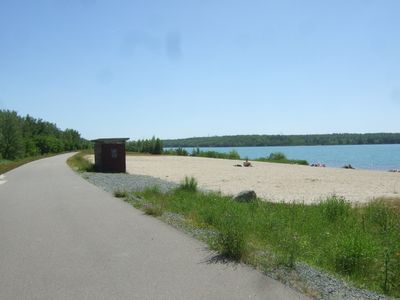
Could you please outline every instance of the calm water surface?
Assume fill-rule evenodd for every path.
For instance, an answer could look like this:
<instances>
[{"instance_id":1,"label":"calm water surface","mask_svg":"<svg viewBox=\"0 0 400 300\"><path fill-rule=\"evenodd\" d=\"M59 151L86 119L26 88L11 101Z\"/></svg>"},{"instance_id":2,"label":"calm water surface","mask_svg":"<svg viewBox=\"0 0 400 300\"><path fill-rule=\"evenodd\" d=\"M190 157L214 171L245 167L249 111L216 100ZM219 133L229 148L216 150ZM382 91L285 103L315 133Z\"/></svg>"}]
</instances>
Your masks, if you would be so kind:
<instances>
[{"instance_id":1,"label":"calm water surface","mask_svg":"<svg viewBox=\"0 0 400 300\"><path fill-rule=\"evenodd\" d=\"M290 146L268 147L216 147L199 148L204 151L209 151L228 152L234 149L239 153L242 158L247 157L253 159L261 157L265 157L274 152L283 152L289 159L304 159L310 163L323 163L330 167L341 167L347 164L351 164L354 168L381 170L400 169L400 143L393 145L348 145L326 146ZM184 148L191 154L192 148Z\"/></svg>"}]
</instances>

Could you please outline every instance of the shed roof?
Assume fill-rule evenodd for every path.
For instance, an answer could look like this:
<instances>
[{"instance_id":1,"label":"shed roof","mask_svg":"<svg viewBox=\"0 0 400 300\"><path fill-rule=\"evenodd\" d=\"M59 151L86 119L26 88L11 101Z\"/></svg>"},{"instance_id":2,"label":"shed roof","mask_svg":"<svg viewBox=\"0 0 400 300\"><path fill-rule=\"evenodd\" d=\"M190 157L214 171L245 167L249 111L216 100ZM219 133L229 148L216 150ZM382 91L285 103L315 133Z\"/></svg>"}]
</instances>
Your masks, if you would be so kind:
<instances>
[{"instance_id":1,"label":"shed roof","mask_svg":"<svg viewBox=\"0 0 400 300\"><path fill-rule=\"evenodd\" d=\"M100 139L91 140L92 142L99 143L123 143L130 139L128 138L98 138Z\"/></svg>"}]
</instances>

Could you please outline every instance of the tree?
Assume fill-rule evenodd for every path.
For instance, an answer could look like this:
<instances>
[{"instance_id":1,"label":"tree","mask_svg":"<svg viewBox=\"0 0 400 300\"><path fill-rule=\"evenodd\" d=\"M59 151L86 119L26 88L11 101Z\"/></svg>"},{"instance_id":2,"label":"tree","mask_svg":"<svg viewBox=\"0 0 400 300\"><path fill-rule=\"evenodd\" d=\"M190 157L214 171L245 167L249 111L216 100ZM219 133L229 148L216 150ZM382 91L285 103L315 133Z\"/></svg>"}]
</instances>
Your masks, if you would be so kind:
<instances>
[{"instance_id":1,"label":"tree","mask_svg":"<svg viewBox=\"0 0 400 300\"><path fill-rule=\"evenodd\" d=\"M7 159L12 160L23 157L25 153L25 147L22 136L22 128L20 120L16 112L7 110L0 112L0 151L3 158Z\"/></svg>"},{"instance_id":2,"label":"tree","mask_svg":"<svg viewBox=\"0 0 400 300\"><path fill-rule=\"evenodd\" d=\"M155 141L155 144L153 154L161 154L163 149L161 140L158 137Z\"/></svg>"},{"instance_id":3,"label":"tree","mask_svg":"<svg viewBox=\"0 0 400 300\"><path fill-rule=\"evenodd\" d=\"M36 145L38 148L41 154L54 153L58 153L63 151L64 147L63 143L57 138L53 136L37 136L35 139Z\"/></svg>"},{"instance_id":4,"label":"tree","mask_svg":"<svg viewBox=\"0 0 400 300\"><path fill-rule=\"evenodd\" d=\"M75 130L71 129L66 129L62 134L62 139L64 143L64 150L69 151L76 150L80 148L81 144L81 138L79 132Z\"/></svg>"}]
</instances>

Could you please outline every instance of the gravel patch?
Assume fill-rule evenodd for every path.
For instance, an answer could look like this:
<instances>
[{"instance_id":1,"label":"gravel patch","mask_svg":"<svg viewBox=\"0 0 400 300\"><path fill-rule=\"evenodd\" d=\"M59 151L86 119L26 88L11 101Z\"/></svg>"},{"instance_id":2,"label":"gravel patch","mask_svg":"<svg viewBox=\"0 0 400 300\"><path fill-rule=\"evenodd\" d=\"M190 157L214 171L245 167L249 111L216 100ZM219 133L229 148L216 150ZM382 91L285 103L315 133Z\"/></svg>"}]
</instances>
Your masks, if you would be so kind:
<instances>
[{"instance_id":1,"label":"gravel patch","mask_svg":"<svg viewBox=\"0 0 400 300\"><path fill-rule=\"evenodd\" d=\"M116 191L141 191L147 188L150 188L155 186L159 187L162 192L166 192L178 186L177 184L156 178L148 176L142 175L133 175L121 173L102 173L86 172L82 174L83 177L93 184L100 187L106 191L112 193Z\"/></svg>"},{"instance_id":2,"label":"gravel patch","mask_svg":"<svg viewBox=\"0 0 400 300\"><path fill-rule=\"evenodd\" d=\"M350 284L325 272L314 268L302 263L297 263L294 269L289 269L282 267L269 268L265 270L265 274L307 294L312 296L317 299L327 299L332 300L341 299L362 300L360 299L375 300L386 300L395 299L366 290L354 287ZM90 182L108 192L112 193L115 191L141 191L147 188L158 186L162 192L166 192L178 186L178 184L152 177L143 175L117 174L93 173L83 173L82 176ZM163 221L200 240L205 241L217 234L212 231L195 227L188 223L183 216L170 212L166 212L160 217ZM141 201L141 198L129 198L135 201ZM260 256L267 255L261 253Z\"/></svg>"},{"instance_id":3,"label":"gravel patch","mask_svg":"<svg viewBox=\"0 0 400 300\"><path fill-rule=\"evenodd\" d=\"M298 263L296 266L295 270L300 278L313 290L319 291L321 299L344 299L359 300L364 299L375 300L379 300L394 299L367 290L356 288L347 283L342 280L322 271L316 269L304 264Z\"/></svg>"}]
</instances>

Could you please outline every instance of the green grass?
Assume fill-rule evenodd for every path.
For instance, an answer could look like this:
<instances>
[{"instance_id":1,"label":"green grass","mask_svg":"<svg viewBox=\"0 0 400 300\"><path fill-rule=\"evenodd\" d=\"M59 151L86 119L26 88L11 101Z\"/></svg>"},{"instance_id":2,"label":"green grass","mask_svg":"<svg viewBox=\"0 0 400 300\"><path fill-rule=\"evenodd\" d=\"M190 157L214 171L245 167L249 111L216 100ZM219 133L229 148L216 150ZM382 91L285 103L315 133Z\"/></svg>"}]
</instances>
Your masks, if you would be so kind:
<instances>
[{"instance_id":1,"label":"green grass","mask_svg":"<svg viewBox=\"0 0 400 300\"><path fill-rule=\"evenodd\" d=\"M0 158L0 174L3 174L16 168L27 163L44 158L53 156L56 154L45 154L47 155L42 155L38 156L30 157L25 158L12 161L8 160L1 160Z\"/></svg>"},{"instance_id":2,"label":"green grass","mask_svg":"<svg viewBox=\"0 0 400 300\"><path fill-rule=\"evenodd\" d=\"M231 151L227 153L220 152L214 151L202 151L194 149L191 156L203 157L212 158L227 159L240 160L241 158L238 152L234 150Z\"/></svg>"},{"instance_id":3,"label":"green grass","mask_svg":"<svg viewBox=\"0 0 400 300\"><path fill-rule=\"evenodd\" d=\"M300 160L288 159L283 153L279 152L274 152L276 153L271 153L268 157L260 158L256 159L256 161L265 162L277 163L292 164L305 165L309 165L308 161L304 160Z\"/></svg>"},{"instance_id":4,"label":"green grass","mask_svg":"<svg viewBox=\"0 0 400 300\"><path fill-rule=\"evenodd\" d=\"M67 164L74 170L80 172L91 172L95 171L94 164L89 161L84 157L89 154L93 154L93 151L89 150L85 151L83 151L79 152L71 157L67 160Z\"/></svg>"},{"instance_id":5,"label":"green grass","mask_svg":"<svg viewBox=\"0 0 400 300\"><path fill-rule=\"evenodd\" d=\"M187 175L181 183L179 187L179 189L192 192L196 192L198 184L195 178L193 177L189 177Z\"/></svg>"},{"instance_id":6,"label":"green grass","mask_svg":"<svg viewBox=\"0 0 400 300\"><path fill-rule=\"evenodd\" d=\"M226 196L216 193L204 193L181 187L167 193L162 193L157 189L150 189L136 194L141 200L136 206L151 215L159 216L166 211L181 214L189 222L197 227L210 229L218 233L207 241L211 248L232 259L266 268L276 264L292 268L297 262L304 262L327 271L352 282L358 286L395 296L400 296L400 209L386 200L377 200L365 206L352 207L346 200L334 196L320 203L311 205L289 203L276 203L257 201L250 203L239 203ZM391 201L399 203L400 199Z\"/></svg>"}]
</instances>

